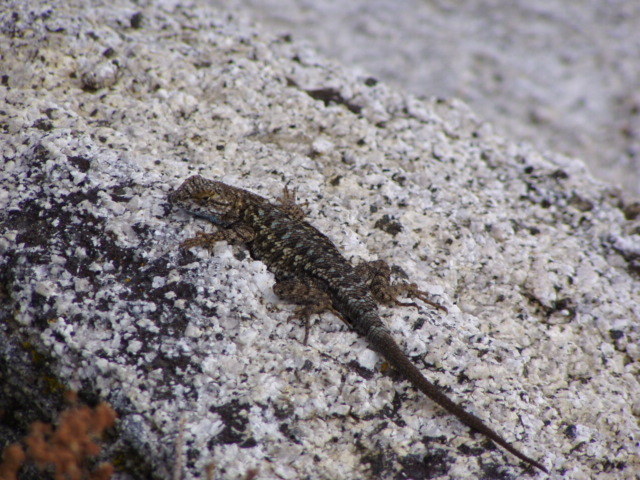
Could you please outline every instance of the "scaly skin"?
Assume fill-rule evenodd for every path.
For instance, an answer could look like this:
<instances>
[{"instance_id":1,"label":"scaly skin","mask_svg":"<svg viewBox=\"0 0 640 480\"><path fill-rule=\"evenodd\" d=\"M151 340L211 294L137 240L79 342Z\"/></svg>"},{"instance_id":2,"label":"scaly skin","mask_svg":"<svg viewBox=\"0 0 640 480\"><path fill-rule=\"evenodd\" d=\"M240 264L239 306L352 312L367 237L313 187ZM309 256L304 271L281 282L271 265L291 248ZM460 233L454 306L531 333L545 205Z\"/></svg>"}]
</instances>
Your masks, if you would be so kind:
<instances>
[{"instance_id":1,"label":"scaly skin","mask_svg":"<svg viewBox=\"0 0 640 480\"><path fill-rule=\"evenodd\" d=\"M183 243L183 247L203 246L210 247L220 239L235 244L244 244L254 259L264 262L276 278L275 293L283 299L302 305L296 310L295 316L307 322L310 315L327 311L333 312L358 333L366 338L372 347L376 350L415 387L471 428L481 433L523 461L547 473L547 469L518 450L476 416L466 411L429 382L403 352L379 317L377 303L417 306L416 304L399 302L395 296L402 294L420 299L442 310L446 309L427 300L414 284L394 285L389 284L389 267L383 262L374 262L354 268L327 237L302 219L304 214L294 201L293 195L286 189L278 206L251 192L193 175L168 197L170 201L196 216L209 220L221 228L214 234L202 234Z\"/></svg>"}]
</instances>

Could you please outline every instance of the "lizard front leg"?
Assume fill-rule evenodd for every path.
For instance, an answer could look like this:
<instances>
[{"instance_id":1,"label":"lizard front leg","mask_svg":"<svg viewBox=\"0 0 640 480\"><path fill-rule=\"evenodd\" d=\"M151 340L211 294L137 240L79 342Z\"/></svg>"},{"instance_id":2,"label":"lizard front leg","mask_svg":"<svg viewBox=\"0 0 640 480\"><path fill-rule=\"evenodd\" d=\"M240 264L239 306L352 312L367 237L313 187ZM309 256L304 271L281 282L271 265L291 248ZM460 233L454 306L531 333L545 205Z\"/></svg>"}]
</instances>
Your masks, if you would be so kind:
<instances>
[{"instance_id":1,"label":"lizard front leg","mask_svg":"<svg viewBox=\"0 0 640 480\"><path fill-rule=\"evenodd\" d=\"M289 190L289 189L286 185L283 190L282 195L278 199L278 207L286 213L291 217L297 220L303 220L306 215L305 211L303 210L303 206L306 207L308 203L306 201L302 206L296 202L296 189Z\"/></svg>"},{"instance_id":2,"label":"lizard front leg","mask_svg":"<svg viewBox=\"0 0 640 480\"><path fill-rule=\"evenodd\" d=\"M415 283L392 283L390 279L391 273L391 268L385 261L377 260L378 261L365 262L358 265L355 269L357 274L364 278L374 298L380 303L388 305L409 306L420 308L415 302L403 302L398 300L397 297L403 295L410 298L416 298L437 309L447 312L447 309L443 306L430 300L426 292L419 290Z\"/></svg>"},{"instance_id":3,"label":"lizard front leg","mask_svg":"<svg viewBox=\"0 0 640 480\"><path fill-rule=\"evenodd\" d=\"M218 241L225 241L231 245L244 245L252 240L255 236L255 232L249 226L239 223L224 228L212 233L199 232L196 236L183 241L180 246L185 249L196 247L204 247L211 250Z\"/></svg>"},{"instance_id":4,"label":"lizard front leg","mask_svg":"<svg viewBox=\"0 0 640 480\"><path fill-rule=\"evenodd\" d=\"M329 311L344 321L343 316L333 308L331 299L329 295L310 280L303 280L296 278L291 278L277 281L273 288L274 293L281 299L299 305L288 320L299 320L303 323L305 330L303 344L307 345L308 337L310 326L310 316L314 314L319 314Z\"/></svg>"}]
</instances>

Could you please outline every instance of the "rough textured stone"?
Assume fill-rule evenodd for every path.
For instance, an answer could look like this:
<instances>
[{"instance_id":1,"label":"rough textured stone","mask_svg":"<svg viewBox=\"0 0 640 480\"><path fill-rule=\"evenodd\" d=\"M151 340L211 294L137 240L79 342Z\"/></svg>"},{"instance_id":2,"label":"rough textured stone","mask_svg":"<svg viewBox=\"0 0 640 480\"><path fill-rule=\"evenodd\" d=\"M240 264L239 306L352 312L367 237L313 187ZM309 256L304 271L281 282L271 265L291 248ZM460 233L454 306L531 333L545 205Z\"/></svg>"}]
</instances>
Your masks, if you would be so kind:
<instances>
[{"instance_id":1,"label":"rough textured stone","mask_svg":"<svg viewBox=\"0 0 640 480\"><path fill-rule=\"evenodd\" d=\"M220 179L274 198L288 181L308 203L309 220L329 236L354 260L384 258L401 267L408 276L450 308L450 313L396 309L383 311L386 321L427 375L529 454L542 460L560 478L631 479L638 469L639 361L639 224L613 191L589 179L581 161L543 154L501 138L457 100L423 102L330 62L282 37L259 36L251 26L200 2L159 4L147 7L121 0L99 6L79 2L15 3L2 12L0 221L1 375L35 387L20 396L27 412L45 392L35 386L42 378L29 362L36 355L62 388L76 389L83 398L108 400L120 414L114 449L131 477L131 463L164 479L181 469L183 478L241 478L253 471L261 478L522 478L520 465L442 412L371 358L365 344L329 314L316 321L308 346L301 345L302 327L285 321L294 307L279 302L271 291L272 275L243 252L221 243L214 253L178 251L179 241L209 227L168 206L165 194L192 173ZM15 409L14 389L5 389L0 409ZM36 404L56 409L54 397Z\"/></svg>"}]
</instances>

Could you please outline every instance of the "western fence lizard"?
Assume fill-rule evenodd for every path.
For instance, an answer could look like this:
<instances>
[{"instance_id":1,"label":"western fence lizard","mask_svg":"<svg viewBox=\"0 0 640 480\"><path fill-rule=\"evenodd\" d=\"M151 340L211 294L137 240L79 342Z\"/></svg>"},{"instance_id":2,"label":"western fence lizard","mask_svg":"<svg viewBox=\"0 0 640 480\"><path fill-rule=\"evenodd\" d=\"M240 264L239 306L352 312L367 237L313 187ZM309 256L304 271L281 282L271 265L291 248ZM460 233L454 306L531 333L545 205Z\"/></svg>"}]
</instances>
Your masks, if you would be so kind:
<instances>
[{"instance_id":1,"label":"western fence lizard","mask_svg":"<svg viewBox=\"0 0 640 480\"><path fill-rule=\"evenodd\" d=\"M357 332L415 387L471 428L481 433L523 461L547 473L547 468L518 450L476 416L468 412L429 382L403 352L379 317L377 303L412 306L417 304L396 300L399 295L416 298L445 311L443 307L428 300L425 293L411 283L390 284L390 267L383 261L368 262L354 267L341 254L331 240L303 219L305 213L295 202L295 195L286 189L277 205L251 192L198 176L192 176L168 196L170 201L196 216L210 221L220 228L217 232L199 235L182 243L183 248L198 246L211 247L218 241L245 245L254 259L264 262L277 279L273 291L282 299L299 304L293 316L304 321L306 343L309 315L330 311Z\"/></svg>"}]
</instances>

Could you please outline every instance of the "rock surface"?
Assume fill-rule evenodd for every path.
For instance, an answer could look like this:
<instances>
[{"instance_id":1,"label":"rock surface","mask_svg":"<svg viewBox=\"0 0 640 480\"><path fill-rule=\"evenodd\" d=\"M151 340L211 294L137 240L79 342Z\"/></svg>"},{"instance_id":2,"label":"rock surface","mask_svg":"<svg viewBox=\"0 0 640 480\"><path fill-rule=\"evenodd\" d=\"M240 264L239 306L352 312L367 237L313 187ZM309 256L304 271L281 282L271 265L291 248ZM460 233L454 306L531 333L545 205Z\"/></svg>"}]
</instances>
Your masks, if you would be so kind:
<instances>
[{"instance_id":1,"label":"rock surface","mask_svg":"<svg viewBox=\"0 0 640 480\"><path fill-rule=\"evenodd\" d=\"M521 464L444 413L386 369L365 343L329 314L318 318L305 347L300 326L286 321L294 307L280 302L271 291L272 275L240 249L220 243L214 252L178 250L179 241L211 227L169 207L165 195L188 176L198 172L276 199L285 183L296 186L312 223L331 238L353 262L378 258L390 261L450 309L448 316L428 309L382 309L385 320L427 376L552 471L551 478L633 479L639 468L640 226L636 206L624 203L611 188L590 179L581 161L543 154L500 137L458 100L422 101L331 62L286 38L259 35L252 26L203 2L160 3L144 8L134 2L120 0L99 6L81 2L13 3L1 13L0 117L2 159L0 201L2 404L2 429L23 427L43 409L57 407L56 390L76 389L83 400L108 400L121 416L110 450L123 464L116 478L139 478L152 472L157 478L284 478L523 478ZM40 386L51 377L57 389Z\"/></svg>"},{"instance_id":2,"label":"rock surface","mask_svg":"<svg viewBox=\"0 0 640 480\"><path fill-rule=\"evenodd\" d=\"M307 42L324 54L350 66L358 66L381 80L420 96L462 99L484 118L490 121L513 139L526 140L541 150L550 149L583 159L595 177L622 187L631 196L640 197L640 61L640 7L636 0L605 2L598 0L554 0L542 2L481 0L448 2L369 0L334 1L276 0L224 0L217 2L221 8L234 8L257 20L268 31L289 33L294 39Z\"/></svg>"}]
</instances>

